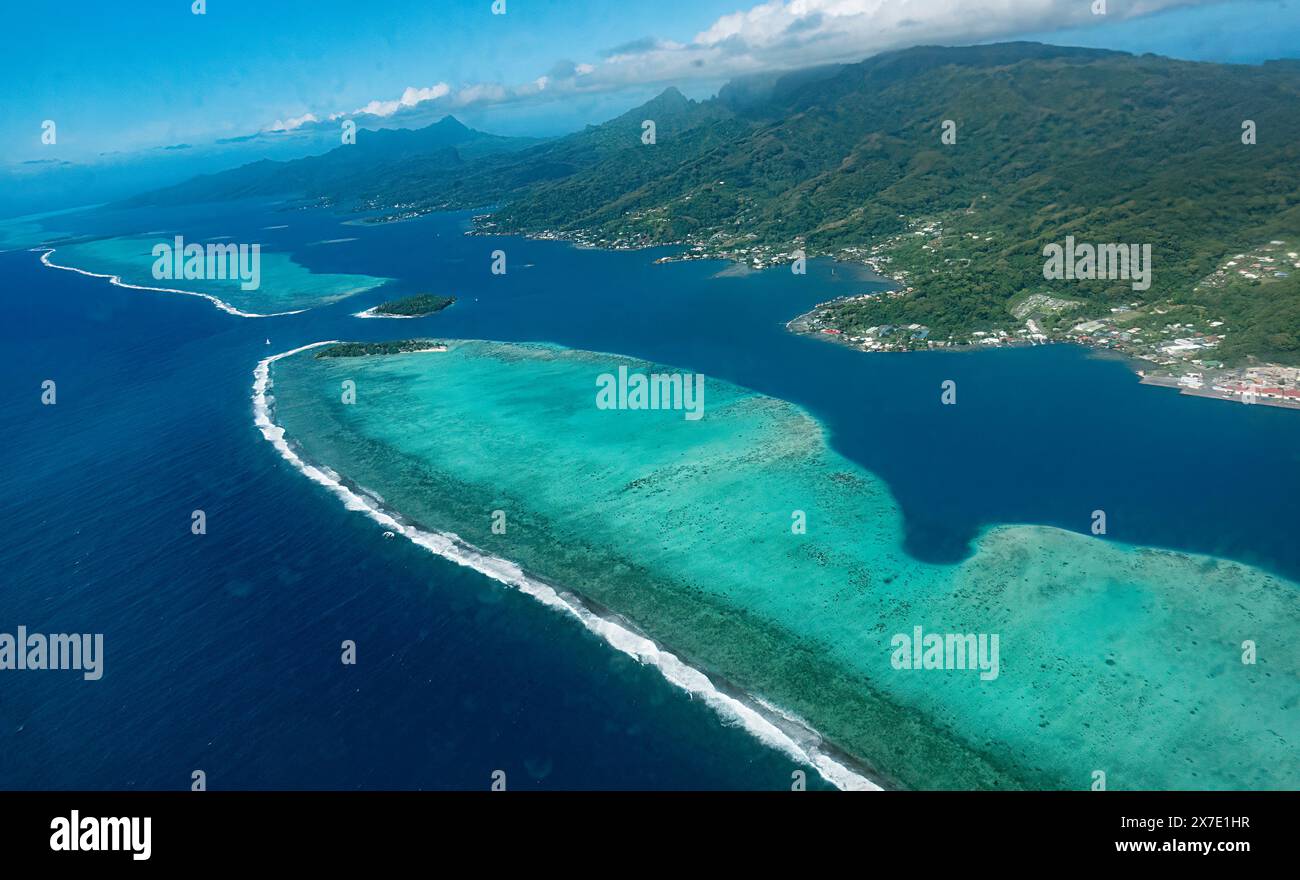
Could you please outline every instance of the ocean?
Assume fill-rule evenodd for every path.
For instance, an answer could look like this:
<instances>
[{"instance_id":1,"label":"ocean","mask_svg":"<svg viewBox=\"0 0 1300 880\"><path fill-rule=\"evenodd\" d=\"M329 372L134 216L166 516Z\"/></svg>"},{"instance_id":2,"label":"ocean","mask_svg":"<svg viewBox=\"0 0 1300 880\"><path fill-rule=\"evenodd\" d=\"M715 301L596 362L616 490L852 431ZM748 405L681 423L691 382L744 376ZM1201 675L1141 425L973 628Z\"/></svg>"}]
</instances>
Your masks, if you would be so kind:
<instances>
[{"instance_id":1,"label":"ocean","mask_svg":"<svg viewBox=\"0 0 1300 880\"><path fill-rule=\"evenodd\" d=\"M320 340L421 336L551 342L674 365L793 402L824 424L833 450L887 483L903 515L906 551L919 562L954 563L966 557L982 529L1005 522L1051 525L1086 534L1094 509L1106 510L1109 540L1209 554L1298 579L1300 550L1293 538L1300 473L1300 424L1294 412L1191 398L1139 384L1126 366L1066 345L963 353L867 355L786 332L783 323L823 299L882 287L860 273L814 260L806 277L781 269L738 273L716 262L652 264L670 249L606 253L555 242L464 236L468 214L436 215L400 224L347 225L331 214L242 205L50 219L54 229L130 236L161 232L259 242L314 274L394 279L389 284L295 315L261 319L234 318L199 298L128 289L40 265L38 254L19 248L0 254L0 333L4 334L2 548L8 572L0 629L105 633L105 675L96 683L62 672L5 672L0 733L0 785L15 788L183 788L199 768L215 788L487 788L500 769L512 788L790 788L792 771L806 770L811 788L825 782L594 636L573 620L404 541L394 541L289 467L252 425L251 374L261 358ZM458 297L452 309L417 321L362 321L350 315L393 295L426 290ZM940 405L940 383L957 382L958 405ZM57 381L58 404L41 406L41 382ZM357 642L358 664L338 662L344 639ZM207 513L207 535L189 533L195 509ZM507 274L488 271L496 249L507 251Z\"/></svg>"}]
</instances>

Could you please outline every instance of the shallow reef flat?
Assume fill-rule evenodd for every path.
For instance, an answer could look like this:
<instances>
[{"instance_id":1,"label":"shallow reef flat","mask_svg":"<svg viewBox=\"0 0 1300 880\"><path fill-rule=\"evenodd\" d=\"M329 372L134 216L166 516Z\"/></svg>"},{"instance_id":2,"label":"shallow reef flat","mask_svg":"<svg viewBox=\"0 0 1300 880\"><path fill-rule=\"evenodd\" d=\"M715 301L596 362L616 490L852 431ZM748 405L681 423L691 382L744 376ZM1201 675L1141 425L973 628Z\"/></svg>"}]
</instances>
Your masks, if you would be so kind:
<instances>
[{"instance_id":1,"label":"shallow reef flat","mask_svg":"<svg viewBox=\"0 0 1300 880\"><path fill-rule=\"evenodd\" d=\"M953 566L922 563L903 551L903 516L885 483L829 448L820 423L792 404L709 378L705 382L704 418L692 421L679 410L599 409L597 378L622 368L647 374L681 371L628 358L545 345L460 341L439 352L317 359L307 350L273 363L274 420L304 459L332 470L411 524L454 535L622 618L715 680L800 718L886 785L914 788L1088 788L1102 771L1109 789L1300 788L1300 646L1300 586L1259 569L1212 557L1128 545L1048 527L1006 524L983 532L969 557ZM918 627L925 633L997 636L996 666L982 668L900 668L897 639ZM344 382L355 382L355 403L342 403ZM1253 642L1257 662L1243 663L1244 642Z\"/></svg>"},{"instance_id":2,"label":"shallow reef flat","mask_svg":"<svg viewBox=\"0 0 1300 880\"><path fill-rule=\"evenodd\" d=\"M388 279L363 275L315 273L293 260L287 253L259 251L255 288L244 290L244 283L251 283L252 274L242 281L233 265L228 277L155 279L153 271L157 259L152 250L158 244L172 245L173 237L166 235L104 238L58 245L44 260L48 265L115 279L114 283L149 291L196 294L207 298L225 311L247 317L254 317L300 311L325 305L384 284ZM196 242L202 246L237 244L224 241ZM245 260L251 266L251 250Z\"/></svg>"}]
</instances>

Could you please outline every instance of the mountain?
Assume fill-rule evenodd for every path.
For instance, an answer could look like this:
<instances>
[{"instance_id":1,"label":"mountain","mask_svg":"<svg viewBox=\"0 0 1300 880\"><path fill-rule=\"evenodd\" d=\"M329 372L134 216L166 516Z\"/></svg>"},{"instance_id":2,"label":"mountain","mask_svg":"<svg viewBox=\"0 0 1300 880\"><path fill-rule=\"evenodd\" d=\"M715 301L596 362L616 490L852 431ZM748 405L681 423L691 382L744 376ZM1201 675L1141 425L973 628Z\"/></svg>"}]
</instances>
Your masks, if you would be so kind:
<instances>
[{"instance_id":1,"label":"mountain","mask_svg":"<svg viewBox=\"0 0 1300 880\"><path fill-rule=\"evenodd\" d=\"M693 243L711 254L768 261L794 249L876 262L910 289L906 296L876 298L843 315L850 329L880 324L923 323L933 339L957 340L1013 322L1012 307L1035 291L1070 297L1072 320L1139 303L1152 323L1175 307L1204 327L1226 325L1233 359L1256 355L1300 363L1300 274L1251 291L1203 283L1233 256L1275 239L1295 243L1300 234L1300 64L1276 61L1256 66L1187 62L1149 55L1024 43L968 47L917 47L849 64L736 81L708 101L690 101L674 89L602 125L516 150L468 158L462 153L404 151L368 167L357 157L346 173L327 177L310 164L288 163L279 185L290 179L340 205L428 210L498 205L490 221L498 231L561 234L614 244ZM1151 244L1153 269L1150 288L1138 291L1126 280L1075 281L1066 287L1045 284L1043 249L1070 236L1081 242ZM642 143L643 121L655 121L655 144ZM945 119L955 124L955 144L941 141ZM1243 123L1253 122L1258 142L1243 144ZM251 175L277 174L250 165Z\"/></svg>"},{"instance_id":2,"label":"mountain","mask_svg":"<svg viewBox=\"0 0 1300 880\"><path fill-rule=\"evenodd\" d=\"M579 233L589 240L638 244L681 241L703 244L708 253L767 258L794 250L858 257L868 253L913 291L904 297L881 297L840 310L838 326L848 332L885 324L923 324L933 339L968 340L972 334L1016 324L1010 309L1033 292L1067 297L1077 305L1064 317L1049 315L1039 323L1068 323L1145 303L1138 326L1149 338L1173 324L1192 328L1186 334L1226 335L1220 353L1233 362L1252 356L1300 364L1300 284L1296 276L1205 284L1235 256L1272 240L1300 240L1300 114L1300 81L1295 64L1217 65L1093 50L1012 44L958 49L921 48L883 55L829 72L778 79L766 91L750 89L746 100L706 102L673 128L659 125L659 143L651 149L629 139L621 154L557 179L534 181L503 196L493 220L503 231ZM1071 236L1084 243L1150 243L1154 255L1151 287L1138 292L1125 280L1045 284L1043 248ZM475 190L473 174L432 190L433 200ZM516 163L575 147L561 140L510 159ZM955 122L956 144L941 143L942 121ZM1244 120L1255 122L1257 144L1242 143Z\"/></svg>"},{"instance_id":3,"label":"mountain","mask_svg":"<svg viewBox=\"0 0 1300 880\"><path fill-rule=\"evenodd\" d=\"M538 143L537 139L499 136L473 130L450 115L421 129L358 129L355 144L341 145L321 155L285 161L262 160L220 173L200 176L174 186L148 192L125 201L130 206L216 201L259 195L290 195L331 200L354 179L373 179L415 164L423 168L456 169L471 161L504 152L523 149Z\"/></svg>"}]
</instances>

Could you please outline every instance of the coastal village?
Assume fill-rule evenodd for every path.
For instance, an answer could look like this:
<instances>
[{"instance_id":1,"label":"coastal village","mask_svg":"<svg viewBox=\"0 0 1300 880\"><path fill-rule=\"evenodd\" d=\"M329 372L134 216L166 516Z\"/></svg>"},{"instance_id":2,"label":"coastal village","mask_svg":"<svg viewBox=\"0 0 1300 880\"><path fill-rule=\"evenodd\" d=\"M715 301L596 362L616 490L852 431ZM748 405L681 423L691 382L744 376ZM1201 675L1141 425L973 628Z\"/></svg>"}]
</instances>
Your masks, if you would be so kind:
<instances>
[{"instance_id":1,"label":"coastal village","mask_svg":"<svg viewBox=\"0 0 1300 880\"><path fill-rule=\"evenodd\" d=\"M898 244L895 237L871 248L847 249L840 258L862 261L900 285L896 290L847 297L823 304L789 322L790 331L813 334L865 351L880 352L1034 345L1065 341L1113 352L1144 363L1135 368L1143 383L1175 388L1186 394L1300 409L1300 367L1265 363L1229 366L1214 355L1228 332L1225 320L1192 316L1189 307L1136 302L1112 307L1105 314L1072 321L1068 315L1085 303L1041 292L1032 293L1012 301L1007 327L976 331L962 339L932 339L929 327L919 324L880 325L849 331L838 324L834 307L881 297L906 297L916 289L908 276L891 266L888 251ZM1223 288L1235 284L1267 284L1286 279L1300 269L1300 250L1283 240L1274 240L1234 256L1199 283L1195 290ZM934 236L941 230L937 221L920 225L912 234Z\"/></svg>"},{"instance_id":2,"label":"coastal village","mask_svg":"<svg viewBox=\"0 0 1300 880\"><path fill-rule=\"evenodd\" d=\"M1190 315L1187 306L1135 302L1111 307L1105 314L1070 319L1086 303L1045 292L1033 292L1011 301L1006 326L974 331L965 338L935 338L930 327L917 322L877 325L849 330L838 324L833 307L880 298L905 298L917 290L913 274L899 265L893 254L908 237L919 239L921 252L937 250L930 242L944 234L940 220L911 220L907 231L867 246L839 248L832 256L838 261L862 264L897 285L894 289L850 296L824 303L787 323L791 332L810 334L867 352L986 348L1072 342L1131 358L1142 383L1174 388L1186 394L1300 409L1300 367L1265 363L1229 366L1214 356L1229 330L1223 320ZM620 233L544 230L529 234L529 238L566 241L581 247L621 250L677 245L684 250L655 259L656 264L707 259L732 261L756 271L789 264L803 252L800 238L784 245L763 244L753 235L716 232L702 238L670 242L658 240L632 225ZM1266 284L1285 279L1300 270L1300 251L1295 243L1275 239L1232 257L1198 284L1196 290L1221 288L1234 284ZM471 234L499 233L489 214L475 218ZM962 235L976 244L994 235L967 232ZM942 264L966 259L946 256ZM941 264L930 271L942 273Z\"/></svg>"},{"instance_id":3,"label":"coastal village","mask_svg":"<svg viewBox=\"0 0 1300 880\"><path fill-rule=\"evenodd\" d=\"M655 247L681 247L682 251L657 258L654 262L660 264L698 260L725 260L757 270L788 264L798 256L802 242L797 238L788 245L774 245L762 243L757 234L716 231L707 235L678 239L664 238L651 233L644 222L664 213L663 207L649 210L628 212L624 219L626 226L616 231L598 230L561 230L545 229L521 233L532 239L568 242L576 246L606 250L637 250ZM473 216L470 235L489 235L517 231L501 229L490 214ZM717 181L716 186L725 186L725 181Z\"/></svg>"}]
</instances>

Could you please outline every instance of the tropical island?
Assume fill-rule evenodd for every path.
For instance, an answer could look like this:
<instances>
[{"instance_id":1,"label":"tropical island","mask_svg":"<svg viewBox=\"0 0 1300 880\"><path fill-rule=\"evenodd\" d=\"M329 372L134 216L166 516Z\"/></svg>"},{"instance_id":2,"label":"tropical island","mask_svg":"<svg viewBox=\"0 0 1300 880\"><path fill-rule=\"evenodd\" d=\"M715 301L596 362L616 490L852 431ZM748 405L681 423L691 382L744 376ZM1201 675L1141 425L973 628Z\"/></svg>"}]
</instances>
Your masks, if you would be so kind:
<instances>
[{"instance_id":1,"label":"tropical island","mask_svg":"<svg viewBox=\"0 0 1300 880\"><path fill-rule=\"evenodd\" d=\"M455 297L445 296L423 293L387 301L379 304L358 314L357 317L396 318L413 318L424 317L438 312L452 305L455 301Z\"/></svg>"},{"instance_id":2,"label":"tropical island","mask_svg":"<svg viewBox=\"0 0 1300 880\"><path fill-rule=\"evenodd\" d=\"M1291 60L1233 65L1021 42L962 47L919 46L847 64L735 79L707 101L690 100L674 88L608 122L543 142L494 139L447 118L423 131L424 154L404 154L357 172L350 146L295 162L247 166L136 197L134 206L221 198L223 192L287 195L344 210L402 218L435 211L496 208L475 218L470 234L516 234L611 249L677 245L681 252L665 259L727 258L760 269L820 256L869 265L898 284L896 292L828 305L804 323L825 335L856 336L889 350L1071 339L1100 348L1122 348L1136 338L1152 341L1153 362L1177 373L1264 364L1300 368L1300 284L1292 273L1300 220L1300 180L1294 173L1300 134L1300 64ZM1136 289L1129 279L1086 275L1044 283L1044 250L1067 239L1150 247L1149 283ZM1232 270L1244 260L1270 268L1253 278ZM1211 365L1165 362L1191 350ZM1252 257L1279 240L1287 245L1267 262ZM646 119L657 124L655 143L641 142Z\"/></svg>"},{"instance_id":3,"label":"tropical island","mask_svg":"<svg viewBox=\"0 0 1300 880\"><path fill-rule=\"evenodd\" d=\"M445 343L426 339L409 339L407 340L372 342L349 342L333 344L322 348L314 354L316 358L346 358L376 355L386 355L429 352L444 352L448 350Z\"/></svg>"}]
</instances>

